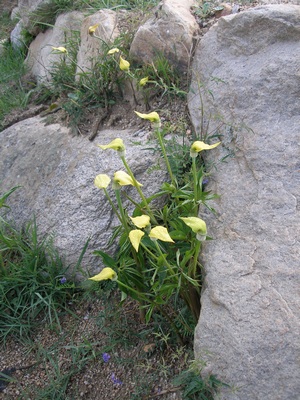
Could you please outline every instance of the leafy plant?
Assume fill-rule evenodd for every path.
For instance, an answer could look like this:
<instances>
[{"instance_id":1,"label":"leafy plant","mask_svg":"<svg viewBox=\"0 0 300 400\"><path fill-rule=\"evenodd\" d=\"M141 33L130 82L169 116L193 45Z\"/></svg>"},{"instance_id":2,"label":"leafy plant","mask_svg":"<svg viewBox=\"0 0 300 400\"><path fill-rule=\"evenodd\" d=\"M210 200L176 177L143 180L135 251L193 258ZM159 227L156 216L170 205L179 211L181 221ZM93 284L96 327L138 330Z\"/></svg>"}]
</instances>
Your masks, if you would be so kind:
<instances>
[{"instance_id":1,"label":"leafy plant","mask_svg":"<svg viewBox=\"0 0 300 400\"><path fill-rule=\"evenodd\" d=\"M147 77L146 84L142 88L144 99L147 107L150 97L160 95L162 99L165 95L172 96L177 96L183 98L187 95L186 89L187 81L181 76L179 72L167 59L163 54L157 54L154 60L151 64L146 64L135 70L135 76L139 81L145 77Z\"/></svg>"},{"instance_id":2,"label":"leafy plant","mask_svg":"<svg viewBox=\"0 0 300 400\"><path fill-rule=\"evenodd\" d=\"M6 115L8 115L13 109L26 107L30 93L23 83L21 78L26 72L26 68L24 62L24 53L20 51L14 51L10 44L5 45L0 58L0 131L3 126L3 121Z\"/></svg>"},{"instance_id":3,"label":"leafy plant","mask_svg":"<svg viewBox=\"0 0 300 400\"><path fill-rule=\"evenodd\" d=\"M162 134L160 118L156 111L149 114L141 114L137 112L137 115L152 122L171 182L162 184L162 190L149 198L145 198L140 183L136 181L133 173L125 158L125 147L121 139L116 139L107 145L99 145L103 149L114 149L119 155L127 172L117 171L114 176L112 186L115 192L117 206L107 192L107 188L111 180L107 175L101 174L96 177L95 184L98 188L102 189L116 214L121 224L118 230L119 242L119 251L115 259L100 250L94 253L102 258L105 268L97 275L89 279L97 281L110 279L116 281L124 296L130 296L141 304L141 319L149 322L153 313L158 312L168 321L183 344L183 339L178 327L178 318L183 326L187 326L179 311L182 306L179 299L183 300L197 322L200 310L200 303L201 267L198 260L202 241L206 239L207 233L205 222L197 216L200 203L206 205L207 201L211 194L203 191L202 186L204 171L203 165L198 168L196 158L201 151L212 149L220 143L209 145L199 141L195 141L190 148L191 164L190 180L183 186L179 186L170 164ZM139 203L126 194L127 198L136 208L130 217L122 203L121 187L131 185L135 187L141 199ZM160 197L169 199L160 210L155 210L150 205L151 201Z\"/></svg>"},{"instance_id":4,"label":"leafy plant","mask_svg":"<svg viewBox=\"0 0 300 400\"><path fill-rule=\"evenodd\" d=\"M59 317L60 313L68 310L67 302L75 292L75 284L67 281L65 277L67 271L54 247L51 236L43 239L38 239L36 222L30 223L22 230L17 230L3 215L0 219L0 339L5 340L8 335L13 334L19 337L29 335L33 328L43 319L53 325L60 326ZM3 208L6 199L15 189L15 188L1 196Z\"/></svg>"},{"instance_id":5,"label":"leafy plant","mask_svg":"<svg viewBox=\"0 0 300 400\"><path fill-rule=\"evenodd\" d=\"M206 380L201 377L199 371L198 373L190 369L184 371L174 378L172 383L176 386L180 386L182 390L182 396L184 400L213 400L216 393L220 386L224 386L224 383L218 380L214 375L210 375Z\"/></svg>"},{"instance_id":6,"label":"leafy plant","mask_svg":"<svg viewBox=\"0 0 300 400\"><path fill-rule=\"evenodd\" d=\"M7 39L11 30L14 26L14 21L12 21L10 17L9 12L2 12L0 15L0 39L1 41Z\"/></svg>"}]
</instances>

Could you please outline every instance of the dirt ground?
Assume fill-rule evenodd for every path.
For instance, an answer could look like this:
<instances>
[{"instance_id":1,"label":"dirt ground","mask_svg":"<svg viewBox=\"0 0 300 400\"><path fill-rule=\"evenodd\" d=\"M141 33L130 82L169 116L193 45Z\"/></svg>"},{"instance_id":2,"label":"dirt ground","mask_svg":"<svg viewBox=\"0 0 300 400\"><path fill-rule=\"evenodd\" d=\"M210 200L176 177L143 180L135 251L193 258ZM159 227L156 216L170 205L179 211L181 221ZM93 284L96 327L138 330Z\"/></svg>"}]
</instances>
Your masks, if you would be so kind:
<instances>
[{"instance_id":1,"label":"dirt ground","mask_svg":"<svg viewBox=\"0 0 300 400\"><path fill-rule=\"evenodd\" d=\"M161 337L150 334L151 326L146 326L139 323L139 314L135 303L129 301L125 307L119 308L115 299L111 298L114 305L109 311L103 309L108 305L99 299L84 301L79 304L74 304L75 317L67 314L62 320L61 330L51 329L41 321L41 327L34 332L30 339L25 338L22 342L10 339L0 353L0 371L11 378L10 383L0 378L0 399L6 400L21 399L31 400L48 399L124 400L135 399L181 399L180 389L172 385L172 377L178 374L182 369L187 367L187 360L192 354L191 343L184 347L173 347Z\"/></svg>"}]
</instances>

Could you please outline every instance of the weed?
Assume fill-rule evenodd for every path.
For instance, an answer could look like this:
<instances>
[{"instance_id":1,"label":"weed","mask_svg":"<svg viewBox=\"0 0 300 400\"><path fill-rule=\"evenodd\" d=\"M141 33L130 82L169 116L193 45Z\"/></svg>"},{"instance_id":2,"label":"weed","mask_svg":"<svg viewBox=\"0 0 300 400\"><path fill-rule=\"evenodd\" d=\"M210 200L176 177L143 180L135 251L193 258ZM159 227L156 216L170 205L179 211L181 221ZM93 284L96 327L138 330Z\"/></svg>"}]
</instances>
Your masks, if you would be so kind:
<instances>
[{"instance_id":1,"label":"weed","mask_svg":"<svg viewBox=\"0 0 300 400\"><path fill-rule=\"evenodd\" d=\"M15 24L14 21L12 21L10 17L9 12L2 12L0 15L0 40L7 39L9 36L10 32L13 28Z\"/></svg>"},{"instance_id":2,"label":"weed","mask_svg":"<svg viewBox=\"0 0 300 400\"><path fill-rule=\"evenodd\" d=\"M207 379L203 379L200 375L199 370L198 373L190 369L188 369L179 374L176 378L173 379L173 384L176 386L180 386L182 390L182 396L184 400L213 400L215 395L220 387L225 385L214 376L210 375Z\"/></svg>"},{"instance_id":3,"label":"weed","mask_svg":"<svg viewBox=\"0 0 300 400\"><path fill-rule=\"evenodd\" d=\"M82 11L83 10L90 14L94 13L101 9L113 9L111 10L126 9L131 10L138 9L144 12L158 4L158 0L54 0L50 3L41 4L34 13L31 13L30 17L32 21L32 26L38 26L41 30L45 30L50 25L54 24L57 16L63 13L78 10Z\"/></svg>"},{"instance_id":4,"label":"weed","mask_svg":"<svg viewBox=\"0 0 300 400\"><path fill-rule=\"evenodd\" d=\"M28 100L28 90L24 86L21 79L26 72L26 68L24 62L24 56L23 52L15 51L10 45L6 45L0 58L0 131L2 126L5 116L9 114L13 109L26 107Z\"/></svg>"},{"instance_id":5,"label":"weed","mask_svg":"<svg viewBox=\"0 0 300 400\"><path fill-rule=\"evenodd\" d=\"M13 334L19 337L29 335L33 328L42 320L46 320L52 325L60 326L59 315L68 310L67 303L74 293L75 285L71 282L60 281L67 271L53 245L52 237L38 239L37 228L35 221L27 225L24 229L20 230L13 227L12 223L1 217L0 222L0 339L5 341L6 337Z\"/></svg>"}]
</instances>

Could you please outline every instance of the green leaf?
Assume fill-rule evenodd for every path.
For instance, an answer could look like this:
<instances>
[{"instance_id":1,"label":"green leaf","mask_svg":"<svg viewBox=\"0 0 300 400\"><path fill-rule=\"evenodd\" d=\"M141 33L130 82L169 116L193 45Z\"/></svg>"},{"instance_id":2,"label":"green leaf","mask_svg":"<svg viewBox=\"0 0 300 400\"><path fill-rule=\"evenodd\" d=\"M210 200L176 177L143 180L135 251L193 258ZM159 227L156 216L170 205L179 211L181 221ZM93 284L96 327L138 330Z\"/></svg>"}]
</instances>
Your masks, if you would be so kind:
<instances>
[{"instance_id":1,"label":"green leaf","mask_svg":"<svg viewBox=\"0 0 300 400\"><path fill-rule=\"evenodd\" d=\"M106 253L100 250L97 250L93 252L93 255L101 257L103 262L105 266L112 268L116 266L116 264L115 260Z\"/></svg>"}]
</instances>

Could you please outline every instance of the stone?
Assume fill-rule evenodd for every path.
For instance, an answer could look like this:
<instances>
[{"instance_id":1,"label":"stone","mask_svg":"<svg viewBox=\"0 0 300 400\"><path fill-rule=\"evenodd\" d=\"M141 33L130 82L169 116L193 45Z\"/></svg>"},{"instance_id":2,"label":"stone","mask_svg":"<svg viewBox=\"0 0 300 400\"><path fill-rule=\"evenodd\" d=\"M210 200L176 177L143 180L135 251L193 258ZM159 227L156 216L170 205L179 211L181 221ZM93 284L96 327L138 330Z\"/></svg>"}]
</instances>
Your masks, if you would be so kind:
<instances>
[{"instance_id":1,"label":"stone","mask_svg":"<svg viewBox=\"0 0 300 400\"><path fill-rule=\"evenodd\" d=\"M58 124L46 125L42 118L34 117L18 123L1 132L2 139L0 145L1 191L5 191L17 185L22 186L9 197L8 203L11 207L11 215L20 227L35 216L40 235L53 233L55 237L55 245L68 264L75 265L88 238L90 238L89 246L83 261L82 268L94 274L98 272L101 265L101 259L92 255L94 250L102 250L113 254L115 247L108 244L114 228L118 223L103 192L94 186L94 179L97 174L106 173L112 178L115 171L125 169L116 152L112 150L102 151L95 143L106 144L117 137L122 138L126 146L126 158L138 181L142 183L144 195L149 196L159 189L166 175L165 171L150 167L157 164L157 158L150 149L146 133L135 138L133 130L102 130L94 144L85 137L71 137L67 128ZM126 192L137 199L135 188L126 186ZM140 144L133 144L138 139ZM130 211L128 203L124 203ZM114 193L110 194L114 199Z\"/></svg>"},{"instance_id":2,"label":"stone","mask_svg":"<svg viewBox=\"0 0 300 400\"><path fill-rule=\"evenodd\" d=\"M78 40L81 24L84 18L84 14L82 12L74 11L59 15L53 28L51 28L44 32L39 33L30 45L26 62L31 71L31 73L39 83L43 82L45 84L50 83L52 79L51 76L51 72L52 68L55 68L55 63L59 63L62 58L65 58L68 63L68 58L64 53L60 54L54 54L52 47L66 47L68 50L68 42L74 40Z\"/></svg>"},{"instance_id":3,"label":"stone","mask_svg":"<svg viewBox=\"0 0 300 400\"><path fill-rule=\"evenodd\" d=\"M1 3L1 11L4 15L4 13L11 14L12 10L17 6L17 0L2 0Z\"/></svg>"},{"instance_id":4,"label":"stone","mask_svg":"<svg viewBox=\"0 0 300 400\"><path fill-rule=\"evenodd\" d=\"M215 17L218 18L230 15L232 12L232 8L231 4L225 3L221 3L218 7L214 8L215 12Z\"/></svg>"},{"instance_id":5,"label":"stone","mask_svg":"<svg viewBox=\"0 0 300 400\"><path fill-rule=\"evenodd\" d=\"M55 2L52 0L18 0L18 16L22 22L24 29L32 35L35 36L41 31L41 23L45 23L50 24L55 22Z\"/></svg>"},{"instance_id":6,"label":"stone","mask_svg":"<svg viewBox=\"0 0 300 400\"><path fill-rule=\"evenodd\" d=\"M111 10L101 10L96 13L85 18L82 23L81 30L81 44L77 56L77 73L86 72L92 69L95 63L99 61L99 57L109 50L109 46L113 44L114 40L119 36L119 31L117 25L117 13ZM89 27L99 23L99 25L94 33L98 38L90 35L88 31Z\"/></svg>"},{"instance_id":7,"label":"stone","mask_svg":"<svg viewBox=\"0 0 300 400\"><path fill-rule=\"evenodd\" d=\"M11 44L14 50L21 50L25 49L26 43L26 38L24 33L25 33L22 20L20 20L15 26L13 30L12 30L10 34L10 38Z\"/></svg>"},{"instance_id":8,"label":"stone","mask_svg":"<svg viewBox=\"0 0 300 400\"><path fill-rule=\"evenodd\" d=\"M201 300L202 305L200 319L195 332L195 358L207 362L202 375L212 373L232 387L223 387L218 398L226 400L265 400L298 399L300 391L300 371L299 366L300 344L300 299L299 295L300 279L299 263L300 255L300 218L299 207L300 187L300 132L299 95L300 73L299 65L300 53L300 7L295 5L271 5L259 7L220 19L202 39L197 48L192 66L193 75L191 88L188 98L189 108L196 131L200 135L201 123L200 113L203 106L206 122L209 118L212 130L223 120L231 124L221 131L222 145L204 155L207 162L217 163L207 189L222 195L213 205L216 210L216 216L202 209L201 215L207 222L209 233L214 239L205 244L202 259L206 275ZM230 153L234 156L225 162L217 162ZM202 101L199 95L199 85L202 89ZM213 96L205 95L210 90Z\"/></svg>"},{"instance_id":9,"label":"stone","mask_svg":"<svg viewBox=\"0 0 300 400\"><path fill-rule=\"evenodd\" d=\"M146 23L140 26L134 38L130 48L130 56L137 61L143 63L149 63L154 62L158 55L163 54L175 68L182 72L186 72L189 66L189 62L193 47L193 42L199 31L198 25L193 15L191 14L190 9L195 2L192 0L183 1L179 0L164 0L155 12L153 17L149 19Z\"/></svg>"}]
</instances>

